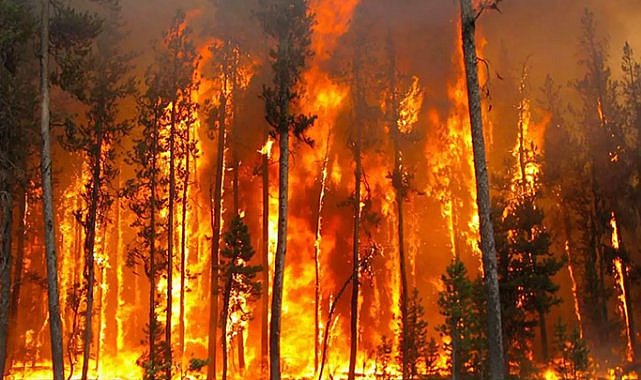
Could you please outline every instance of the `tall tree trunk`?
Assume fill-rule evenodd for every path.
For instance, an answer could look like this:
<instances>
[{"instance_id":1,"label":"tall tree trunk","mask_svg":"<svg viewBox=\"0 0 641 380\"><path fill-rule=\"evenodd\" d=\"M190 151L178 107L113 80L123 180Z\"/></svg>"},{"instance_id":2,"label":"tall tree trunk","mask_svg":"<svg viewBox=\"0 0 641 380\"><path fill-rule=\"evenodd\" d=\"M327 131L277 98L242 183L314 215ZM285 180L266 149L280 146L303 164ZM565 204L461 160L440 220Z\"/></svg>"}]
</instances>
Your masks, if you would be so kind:
<instances>
[{"instance_id":1,"label":"tall tree trunk","mask_svg":"<svg viewBox=\"0 0 641 380\"><path fill-rule=\"evenodd\" d=\"M0 226L0 241L2 244L0 247L0 376L4 376L5 372L5 366L7 362L8 332L10 313L11 279L11 263L12 255L11 250L12 238L13 210L11 187L9 184L8 173L5 173L5 178L0 180L3 182L0 191L0 197L1 209L0 220L2 223Z\"/></svg>"},{"instance_id":2,"label":"tall tree trunk","mask_svg":"<svg viewBox=\"0 0 641 380\"><path fill-rule=\"evenodd\" d=\"M19 195L19 209L16 234L17 240L17 245L15 263L12 263L13 273L13 277L11 293L11 298L9 308L9 326L15 326L13 333L11 331L8 338L8 350L9 354L8 365L10 369L16 352L17 334L18 311L24 266L25 242L25 225L27 202L27 195L25 185L21 183Z\"/></svg>"},{"instance_id":3,"label":"tall tree trunk","mask_svg":"<svg viewBox=\"0 0 641 380\"><path fill-rule=\"evenodd\" d=\"M157 327L155 314L156 300L156 262L155 264L156 248L155 244L156 238L156 181L158 145L159 134L158 131L158 116L154 121L154 132L152 138L152 171L150 189L150 206L151 210L150 215L150 242L149 275L150 284L149 295L149 324L148 333L149 339L149 359L151 380L155 380L156 376L155 336Z\"/></svg>"},{"instance_id":4,"label":"tall tree trunk","mask_svg":"<svg viewBox=\"0 0 641 380\"><path fill-rule=\"evenodd\" d=\"M493 380L501 380L506 377L501 322L501 307L497 271L497 262L493 228L490 216L491 210L489 184L485 154L485 147L483 131L481 103L475 42L476 13L473 8L471 0L460 0L461 12L462 44L465 66L473 151L476 182L477 202L479 215L482 258L485 284L488 302L488 318L489 378Z\"/></svg>"},{"instance_id":5,"label":"tall tree trunk","mask_svg":"<svg viewBox=\"0 0 641 380\"><path fill-rule=\"evenodd\" d=\"M278 206L279 204L277 247L275 257L274 274L272 296L272 311L270 325L270 376L271 380L280 380L280 342L281 316L283 292L284 280L284 272L287 243L287 223L288 201L288 179L289 133L288 129L289 101L284 95L280 95L281 102L280 106L281 118L279 125L279 145L280 149L279 158L279 191Z\"/></svg>"},{"instance_id":6,"label":"tall tree trunk","mask_svg":"<svg viewBox=\"0 0 641 380\"><path fill-rule=\"evenodd\" d=\"M187 132L185 155L185 167L182 200L181 240L180 286L180 302L179 319L180 367L182 376L185 365L184 361L185 343L185 297L186 275L186 268L187 262L186 255L187 241L186 243L187 229L187 218L188 194L190 175L190 161L191 153L190 149L191 139L191 127L188 127Z\"/></svg>"},{"instance_id":7,"label":"tall tree trunk","mask_svg":"<svg viewBox=\"0 0 641 380\"><path fill-rule=\"evenodd\" d=\"M359 242L360 232L361 206L362 158L361 160L362 138L361 120L355 120L356 129L356 133L353 152L355 163L354 177L355 181L354 202L353 206L354 220L353 232L352 271L352 287L350 331L350 356L348 378L350 380L354 380L358 342L358 309L359 287L359 267L360 265L359 252L360 247Z\"/></svg>"},{"instance_id":8,"label":"tall tree trunk","mask_svg":"<svg viewBox=\"0 0 641 380\"><path fill-rule=\"evenodd\" d=\"M327 173L331 135L331 129L327 134L326 146L321 173L321 181L319 195L319 202L316 229L316 239L314 247L315 281L315 314L314 351L314 373L318 375L319 365L320 344L321 302L320 267L320 253L322 233L322 212L324 201Z\"/></svg>"},{"instance_id":9,"label":"tall tree trunk","mask_svg":"<svg viewBox=\"0 0 641 380\"><path fill-rule=\"evenodd\" d=\"M244 373L246 366L246 364L244 352L244 329L241 325L237 334L238 335L236 335L238 347L238 356L239 374L244 377Z\"/></svg>"},{"instance_id":10,"label":"tall tree trunk","mask_svg":"<svg viewBox=\"0 0 641 380\"><path fill-rule=\"evenodd\" d=\"M262 304L263 308L262 312L261 329L261 378L264 379L267 377L268 367L269 345L268 323L269 315L269 219L269 151L264 151L262 157L262 246L262 261L263 265L262 272L262 281L263 285L262 298ZM267 143L269 136L265 128L265 142Z\"/></svg>"},{"instance_id":11,"label":"tall tree trunk","mask_svg":"<svg viewBox=\"0 0 641 380\"><path fill-rule=\"evenodd\" d=\"M90 203L85 223L85 240L84 244L85 264L85 276L87 291L85 317L85 325L83 341L83 351L82 380L87 380L90 357L90 350L92 338L92 322L94 294L95 272L94 262L95 260L94 250L96 234L96 225L100 190L101 186L101 156L103 137L101 126L98 121L97 128L97 141L92 153L92 171Z\"/></svg>"},{"instance_id":12,"label":"tall tree trunk","mask_svg":"<svg viewBox=\"0 0 641 380\"><path fill-rule=\"evenodd\" d=\"M406 271L406 265L404 245L404 234L403 207L404 197L402 193L403 189L397 188L396 193L397 211L398 217L397 224L399 251L399 267L401 282L401 291L400 298L401 304L402 334L403 343L402 348L403 379L408 379L410 374L408 355L410 344L408 340L409 336L408 331L408 283ZM402 165L400 161L400 153L397 141L395 155L397 180L402 180Z\"/></svg>"},{"instance_id":13,"label":"tall tree trunk","mask_svg":"<svg viewBox=\"0 0 641 380\"><path fill-rule=\"evenodd\" d=\"M43 207L47 278L48 302L52 360L52 374L53 380L63 380L64 376L62 333L62 324L60 314L55 231L55 226L53 205L52 170L50 130L49 66L49 0L42 0L40 61L41 81L41 135L42 139L41 154L41 173L43 193Z\"/></svg>"},{"instance_id":14,"label":"tall tree trunk","mask_svg":"<svg viewBox=\"0 0 641 380\"><path fill-rule=\"evenodd\" d=\"M222 318L221 330L222 346L223 363L222 374L222 380L226 380L227 376L228 360L227 333L229 314L229 306L232 282L233 278L233 272L231 268L228 268L228 272L225 277L225 281L223 299L223 306L221 318ZM230 261L229 265L232 266L233 265L233 261Z\"/></svg>"},{"instance_id":15,"label":"tall tree trunk","mask_svg":"<svg viewBox=\"0 0 641 380\"><path fill-rule=\"evenodd\" d=\"M208 353L209 359L207 380L213 380L216 375L216 361L217 347L216 340L218 324L219 262L220 236L221 230L222 187L224 160L225 138L226 114L227 99L225 94L226 86L220 93L220 107L218 129L218 144L215 182L213 195L212 232L212 241L210 283L210 315L209 332Z\"/></svg>"},{"instance_id":16,"label":"tall tree trunk","mask_svg":"<svg viewBox=\"0 0 641 380\"><path fill-rule=\"evenodd\" d=\"M176 194L176 175L175 164L176 154L175 150L176 120L176 107L177 99L174 98L172 104L169 137L169 187L168 210L168 228L167 251L167 263L166 267L167 273L166 315L165 328L165 346L166 344L165 358L166 364L165 373L168 380L172 378L172 315L173 293L173 257L174 235L174 217Z\"/></svg>"}]
</instances>

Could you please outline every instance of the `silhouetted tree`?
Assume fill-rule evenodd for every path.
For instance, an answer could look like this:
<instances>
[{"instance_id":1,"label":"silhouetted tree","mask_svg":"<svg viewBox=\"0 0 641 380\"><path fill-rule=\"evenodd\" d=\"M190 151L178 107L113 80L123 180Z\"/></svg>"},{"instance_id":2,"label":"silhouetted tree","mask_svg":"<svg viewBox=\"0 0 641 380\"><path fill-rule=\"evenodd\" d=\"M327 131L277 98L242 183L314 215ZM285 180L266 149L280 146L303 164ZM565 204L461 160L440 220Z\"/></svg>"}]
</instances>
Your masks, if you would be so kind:
<instances>
[{"instance_id":1,"label":"silhouetted tree","mask_svg":"<svg viewBox=\"0 0 641 380\"><path fill-rule=\"evenodd\" d=\"M309 48L311 41L311 26L314 18L309 12L307 0L263 0L258 15L266 34L276 45L269 51L274 73L273 87L263 87L263 97L265 104L265 118L273 129L272 133L274 137L278 137L280 151L279 162L279 209L277 246L275 260L270 329L270 379L275 380L280 379L280 328L285 261L287 241L287 217L289 154L289 133L311 145L312 140L304 136L305 131L313 125L316 116L296 114L292 107L301 94L296 88L307 58L311 55Z\"/></svg>"}]
</instances>

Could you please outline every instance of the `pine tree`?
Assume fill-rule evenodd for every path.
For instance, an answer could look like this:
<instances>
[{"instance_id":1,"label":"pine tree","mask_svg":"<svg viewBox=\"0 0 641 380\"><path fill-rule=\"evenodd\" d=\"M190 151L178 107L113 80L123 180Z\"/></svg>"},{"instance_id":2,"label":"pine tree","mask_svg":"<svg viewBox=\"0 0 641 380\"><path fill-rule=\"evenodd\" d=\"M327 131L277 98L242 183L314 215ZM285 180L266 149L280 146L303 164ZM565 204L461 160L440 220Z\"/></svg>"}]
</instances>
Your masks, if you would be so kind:
<instances>
[{"instance_id":1,"label":"pine tree","mask_svg":"<svg viewBox=\"0 0 641 380\"><path fill-rule=\"evenodd\" d=\"M289 133L311 145L312 140L303 135L313 124L316 117L294 113L292 107L301 94L295 89L300 79L301 70L304 68L306 60L311 54L309 49L311 42L311 26L314 18L309 12L307 0L264 0L259 15L264 31L276 43L270 52L274 74L273 87L265 87L263 91L265 106L266 120L273 129L273 135L278 138L280 151L279 162L279 209L277 246L275 260L270 329L270 379L280 380L280 326L284 280L284 273L287 239L287 215L289 155Z\"/></svg>"},{"instance_id":2,"label":"pine tree","mask_svg":"<svg viewBox=\"0 0 641 380\"><path fill-rule=\"evenodd\" d=\"M405 362L408 367L408 379L416 379L419 375L419 367L422 363L427 369L428 365L426 360L428 356L428 350L430 342L428 342L427 330L428 324L425 320L425 313L421 298L418 289L414 288L411 296L409 297L408 302L406 334L403 335L404 339L401 340L401 352L406 355L405 361L401 358L401 366Z\"/></svg>"},{"instance_id":3,"label":"pine tree","mask_svg":"<svg viewBox=\"0 0 641 380\"><path fill-rule=\"evenodd\" d=\"M0 376L6 374L8 353L17 334L15 330L17 303L13 301L15 292L19 287L23 260L20 256L20 247L13 264L11 251L13 232L14 202L19 202L18 221L22 216L22 206L24 202L24 191L28 174L25 163L34 141L32 110L37 107L35 102L36 94L35 83L32 79L33 61L22 48L33 40L35 28L35 21L29 5L21 1L5 1L0 4L0 24L4 26L0 34L0 51L5 53L0 55L0 96L3 100L0 104ZM19 226L15 234L20 245L22 228Z\"/></svg>"},{"instance_id":4,"label":"pine tree","mask_svg":"<svg viewBox=\"0 0 641 380\"><path fill-rule=\"evenodd\" d=\"M589 350L585 341L580 335L578 329L573 329L569 335L567 326L560 318L554 327L554 338L553 342L557 356L553 361L553 367L563 380L586 380L591 378L591 363Z\"/></svg>"},{"instance_id":5,"label":"pine tree","mask_svg":"<svg viewBox=\"0 0 641 380\"><path fill-rule=\"evenodd\" d=\"M80 153L91 175L84 187L82 195L84 206L75 213L84 231L85 285L86 302L84 322L82 379L86 379L88 375L92 334L92 324L95 278L95 249L96 233L98 228L104 229L107 222L106 214L113 201L113 195L108 188L119 173L114 163L117 156L116 151L122 137L130 131L132 125L130 120L121 120L118 115L120 103L134 92L134 80L127 77L130 69L130 54L123 54L116 46L123 34L118 30L119 3L111 2L107 10L109 14L103 23L102 31L89 55L92 62L91 68L84 75L84 87L74 87L74 94L78 100L89 108L85 116L86 122L77 123L70 119L66 124L66 139L64 144L67 149Z\"/></svg>"},{"instance_id":6,"label":"pine tree","mask_svg":"<svg viewBox=\"0 0 641 380\"><path fill-rule=\"evenodd\" d=\"M501 309L497 271L496 252L492 222L490 217L491 211L490 188L485 155L485 150L479 81L478 76L478 62L475 37L476 21L484 9L488 7L496 8L499 0L480 3L480 9L475 9L471 0L460 0L461 11L462 45L465 65L468 101L476 182L477 202L480 226L481 248L487 296L488 330L487 334L489 350L489 376L494 380L502 380L505 376L505 367L501 326Z\"/></svg>"},{"instance_id":7,"label":"pine tree","mask_svg":"<svg viewBox=\"0 0 641 380\"><path fill-rule=\"evenodd\" d=\"M223 288L223 306L221 318L221 325L223 344L223 364L222 379L226 380L228 363L227 356L227 348L228 334L233 336L239 332L232 325L231 335L228 330L229 317L233 313L240 313L240 324L252 317L245 309L244 302L251 302L260 298L261 290L261 283L255 279L258 273L262 270L261 266L252 266L247 264L253 257L255 252L252 246L249 231L241 216L237 215L232 219L229 230L225 233L223 238L225 245L221 251L221 279L224 283Z\"/></svg>"},{"instance_id":8,"label":"pine tree","mask_svg":"<svg viewBox=\"0 0 641 380\"><path fill-rule=\"evenodd\" d=\"M445 322L436 329L443 335L450 338L450 342L443 347L449 354L448 363L453 379L460 379L470 376L474 378L483 377L486 358L486 348L487 342L483 329L483 323L485 319L482 314L486 306L482 291L483 287L480 282L474 282L469 279L465 265L458 259L454 259L448 266L445 273L441 278L444 288L438 295L439 312L445 318Z\"/></svg>"}]
</instances>

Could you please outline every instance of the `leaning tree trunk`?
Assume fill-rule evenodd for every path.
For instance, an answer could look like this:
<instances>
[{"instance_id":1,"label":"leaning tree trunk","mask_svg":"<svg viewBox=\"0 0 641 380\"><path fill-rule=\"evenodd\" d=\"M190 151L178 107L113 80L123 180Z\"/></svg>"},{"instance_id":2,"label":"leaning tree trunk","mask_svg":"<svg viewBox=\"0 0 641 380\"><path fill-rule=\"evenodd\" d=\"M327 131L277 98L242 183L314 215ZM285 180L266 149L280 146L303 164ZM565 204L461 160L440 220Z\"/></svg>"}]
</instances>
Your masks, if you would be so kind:
<instances>
[{"instance_id":1,"label":"leaning tree trunk","mask_svg":"<svg viewBox=\"0 0 641 380\"><path fill-rule=\"evenodd\" d=\"M226 115L225 111L227 104L227 99L225 94L226 88L221 91L220 100L220 107L218 129L218 145L215 182L214 186L212 218L212 239L211 258L210 281L210 317L209 332L208 353L209 359L207 380L214 380L216 375L216 361L217 347L216 343L218 323L219 263L219 259L222 198L222 183L224 160Z\"/></svg>"},{"instance_id":2,"label":"leaning tree trunk","mask_svg":"<svg viewBox=\"0 0 641 380\"><path fill-rule=\"evenodd\" d=\"M277 248L275 257L274 274L272 296L272 311L270 325L270 376L271 380L280 380L280 341L281 317L284 277L284 271L287 241L288 184L289 138L288 124L289 106L288 101L285 96L281 94L279 98L281 99L280 109L281 115L281 119L279 123L279 145L280 149L279 158L279 192L278 205L279 209L278 222ZM280 92L285 92L282 88Z\"/></svg>"},{"instance_id":3,"label":"leaning tree trunk","mask_svg":"<svg viewBox=\"0 0 641 380\"><path fill-rule=\"evenodd\" d=\"M3 187L0 191L0 198L1 208L0 220L2 223L0 226L0 241L2 244L0 247L0 376L4 376L5 372L5 366L7 362L8 332L10 313L11 277L11 250L12 224L13 218L11 188L8 183L8 178L0 179L3 183Z\"/></svg>"},{"instance_id":4,"label":"leaning tree trunk","mask_svg":"<svg viewBox=\"0 0 641 380\"><path fill-rule=\"evenodd\" d=\"M265 379L267 376L269 349L268 318L269 318L269 294L268 290L269 282L269 152L264 151L262 155L262 202L263 206L262 215L262 261L263 265L262 272L262 281L263 285L262 298L263 305L261 325L261 378ZM268 134L266 129L265 138L266 144L268 140Z\"/></svg>"},{"instance_id":5,"label":"leaning tree trunk","mask_svg":"<svg viewBox=\"0 0 641 380\"><path fill-rule=\"evenodd\" d=\"M41 41L40 51L41 87L41 135L42 139L41 154L41 173L43 193L43 207L46 259L49 318L53 374L53 380L63 380L64 376L62 333L62 324L60 314L59 295L57 269L57 261L53 202L51 149L50 130L50 109L48 64L49 52L49 0L42 0Z\"/></svg>"},{"instance_id":6,"label":"leaning tree trunk","mask_svg":"<svg viewBox=\"0 0 641 380\"><path fill-rule=\"evenodd\" d=\"M489 351L489 378L493 380L502 380L505 376L505 366L501 325L501 308L497 270L497 262L493 228L490 216L491 210L488 173L486 164L481 105L475 38L475 29L476 15L472 5L472 0L460 0L461 10L462 45L464 57L471 128L471 132L476 182L477 202L480 225L480 233L484 278L488 302L488 319L487 332Z\"/></svg>"},{"instance_id":7,"label":"leaning tree trunk","mask_svg":"<svg viewBox=\"0 0 641 380\"><path fill-rule=\"evenodd\" d=\"M361 153L362 143L362 133L360 120L356 120L356 133L354 149L355 171L354 170L355 186L353 210L354 216L352 262L353 260L352 275L351 318L350 323L350 356L348 378L350 380L354 380L358 340L358 309L359 287L359 268L360 264L359 255L359 237L361 213L360 207L361 199L362 165Z\"/></svg>"},{"instance_id":8,"label":"leaning tree trunk","mask_svg":"<svg viewBox=\"0 0 641 380\"><path fill-rule=\"evenodd\" d=\"M101 184L101 155L103 138L101 125L97 124L97 142L92 153L93 166L92 171L90 202L88 213L85 222L85 236L84 251L86 263L85 264L85 277L87 289L85 317L85 327L83 341L83 353L82 380L87 380L90 357L90 351L92 336L92 322L95 275L94 261L95 257L94 250L96 234L96 224L98 209L99 195Z\"/></svg>"}]
</instances>

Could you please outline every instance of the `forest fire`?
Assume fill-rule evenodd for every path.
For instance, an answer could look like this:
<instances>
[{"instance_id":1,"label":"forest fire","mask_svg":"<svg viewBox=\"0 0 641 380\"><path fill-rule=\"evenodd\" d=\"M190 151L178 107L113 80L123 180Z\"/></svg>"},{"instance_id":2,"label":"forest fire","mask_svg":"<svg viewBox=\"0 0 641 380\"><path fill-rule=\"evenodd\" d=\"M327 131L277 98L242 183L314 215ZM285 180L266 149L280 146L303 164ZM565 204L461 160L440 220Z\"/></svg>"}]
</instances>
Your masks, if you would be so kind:
<instances>
[{"instance_id":1,"label":"forest fire","mask_svg":"<svg viewBox=\"0 0 641 380\"><path fill-rule=\"evenodd\" d=\"M640 206L641 64L637 57L640 7L634 0L615 3L545 0L538 7L507 0L462 0L455 2L396 2L389 0L318 0L150 1L0 0L0 236L0 373L6 379L319 379L574 379L638 379L640 370L638 339L641 262ZM527 27L538 16L542 28Z\"/></svg>"}]
</instances>

